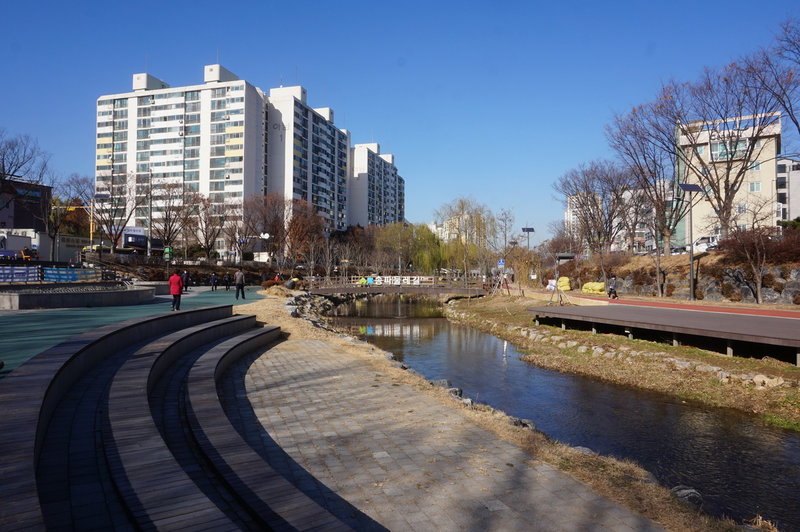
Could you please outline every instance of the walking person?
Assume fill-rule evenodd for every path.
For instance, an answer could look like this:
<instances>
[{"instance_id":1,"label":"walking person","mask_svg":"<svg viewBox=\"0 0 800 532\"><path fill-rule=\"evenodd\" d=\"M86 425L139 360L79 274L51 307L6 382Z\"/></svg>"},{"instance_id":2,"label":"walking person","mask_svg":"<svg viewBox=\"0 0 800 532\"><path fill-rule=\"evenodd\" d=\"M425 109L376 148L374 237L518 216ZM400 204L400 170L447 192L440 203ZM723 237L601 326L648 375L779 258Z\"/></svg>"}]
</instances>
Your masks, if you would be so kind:
<instances>
[{"instance_id":1,"label":"walking person","mask_svg":"<svg viewBox=\"0 0 800 532\"><path fill-rule=\"evenodd\" d=\"M180 311L180 303L184 285L182 277L175 271L169 279L170 294L172 295L173 299L171 309L173 311Z\"/></svg>"},{"instance_id":2,"label":"walking person","mask_svg":"<svg viewBox=\"0 0 800 532\"><path fill-rule=\"evenodd\" d=\"M189 274L187 270L184 270L182 277L183 288L185 292L188 292L189 288Z\"/></svg>"},{"instance_id":3,"label":"walking person","mask_svg":"<svg viewBox=\"0 0 800 532\"><path fill-rule=\"evenodd\" d=\"M607 290L609 300L610 299L618 299L616 288L617 279L615 275L612 275L609 280Z\"/></svg>"},{"instance_id":4,"label":"walking person","mask_svg":"<svg viewBox=\"0 0 800 532\"><path fill-rule=\"evenodd\" d=\"M245 299L245 276L243 272L241 266L234 275L234 283L236 291L235 297L238 301L240 291L241 291L242 299Z\"/></svg>"},{"instance_id":5,"label":"walking person","mask_svg":"<svg viewBox=\"0 0 800 532\"><path fill-rule=\"evenodd\" d=\"M210 274L210 279L211 291L216 291L217 281L218 280L216 272L212 272L211 276Z\"/></svg>"},{"instance_id":6,"label":"walking person","mask_svg":"<svg viewBox=\"0 0 800 532\"><path fill-rule=\"evenodd\" d=\"M225 291L229 291L231 279L229 274L227 271L223 276L223 282L225 285Z\"/></svg>"}]
</instances>

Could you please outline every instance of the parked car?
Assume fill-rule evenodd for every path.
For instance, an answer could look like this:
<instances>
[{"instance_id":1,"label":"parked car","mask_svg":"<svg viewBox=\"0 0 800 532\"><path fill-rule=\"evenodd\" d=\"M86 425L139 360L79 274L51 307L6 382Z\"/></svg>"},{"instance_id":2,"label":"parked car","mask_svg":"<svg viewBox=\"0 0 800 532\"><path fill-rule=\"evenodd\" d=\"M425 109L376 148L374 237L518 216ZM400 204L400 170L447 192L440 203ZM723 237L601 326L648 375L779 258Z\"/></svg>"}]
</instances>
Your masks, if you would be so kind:
<instances>
[{"instance_id":1,"label":"parked car","mask_svg":"<svg viewBox=\"0 0 800 532\"><path fill-rule=\"evenodd\" d=\"M716 249L718 245L718 237L714 235L710 236L703 236L696 239L693 244L693 251L696 253L700 253L705 252L709 250ZM689 249L689 245L684 248L688 251Z\"/></svg>"}]
</instances>

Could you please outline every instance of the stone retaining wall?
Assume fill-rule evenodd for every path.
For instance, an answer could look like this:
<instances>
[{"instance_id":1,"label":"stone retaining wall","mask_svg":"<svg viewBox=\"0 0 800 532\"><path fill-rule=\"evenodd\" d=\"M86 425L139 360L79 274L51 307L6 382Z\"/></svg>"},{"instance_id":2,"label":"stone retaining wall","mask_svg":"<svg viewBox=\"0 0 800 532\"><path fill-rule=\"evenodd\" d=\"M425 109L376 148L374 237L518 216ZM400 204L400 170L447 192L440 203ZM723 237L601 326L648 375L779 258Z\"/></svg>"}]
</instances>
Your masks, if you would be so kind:
<instances>
[{"instance_id":1,"label":"stone retaining wall","mask_svg":"<svg viewBox=\"0 0 800 532\"><path fill-rule=\"evenodd\" d=\"M701 267L696 286L698 298L710 301L732 300L752 303L756 301L755 296L755 284L746 280L748 276L745 270L741 268L725 268L723 280L704 274ZM796 297L800 295L800 268L789 269L780 267L768 267L764 269L764 274L769 274L772 278L769 286L762 287L762 298L764 303L774 303L793 304ZM633 275L629 275L618 280L617 289L619 295L627 294L632 295L654 295L658 292L655 284L635 285ZM683 273L667 273L665 286L671 285L674 289L672 297L689 298L688 276Z\"/></svg>"}]
</instances>

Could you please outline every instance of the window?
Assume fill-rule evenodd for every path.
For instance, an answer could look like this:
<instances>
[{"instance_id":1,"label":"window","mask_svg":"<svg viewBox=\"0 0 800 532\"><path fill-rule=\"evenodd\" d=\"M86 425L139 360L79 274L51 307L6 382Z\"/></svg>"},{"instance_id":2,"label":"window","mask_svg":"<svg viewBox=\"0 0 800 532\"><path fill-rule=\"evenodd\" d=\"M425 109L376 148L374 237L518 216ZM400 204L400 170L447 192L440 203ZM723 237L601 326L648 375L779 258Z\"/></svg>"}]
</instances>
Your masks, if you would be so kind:
<instances>
[{"instance_id":1,"label":"window","mask_svg":"<svg viewBox=\"0 0 800 532\"><path fill-rule=\"evenodd\" d=\"M785 169L787 168L786 164L778 164L777 167L777 173L786 173L787 170Z\"/></svg>"},{"instance_id":2,"label":"window","mask_svg":"<svg viewBox=\"0 0 800 532\"><path fill-rule=\"evenodd\" d=\"M756 162L751 163L749 167L749 170L754 171L760 171L760 162L756 161Z\"/></svg>"},{"instance_id":3,"label":"window","mask_svg":"<svg viewBox=\"0 0 800 532\"><path fill-rule=\"evenodd\" d=\"M778 193L777 196L777 202L781 204L786 204L787 202L787 195L784 191L784 193Z\"/></svg>"},{"instance_id":4,"label":"window","mask_svg":"<svg viewBox=\"0 0 800 532\"><path fill-rule=\"evenodd\" d=\"M711 144L711 157L713 161L743 158L747 150L747 140L737 140L739 141L729 140L731 141L713 142Z\"/></svg>"},{"instance_id":5,"label":"window","mask_svg":"<svg viewBox=\"0 0 800 532\"><path fill-rule=\"evenodd\" d=\"M784 175L784 177L777 177L776 180L776 188L781 189L786 188L787 183L787 179Z\"/></svg>"},{"instance_id":6,"label":"window","mask_svg":"<svg viewBox=\"0 0 800 532\"><path fill-rule=\"evenodd\" d=\"M747 204L745 203L739 203L741 204L737 204L735 208L736 214L745 214L747 211Z\"/></svg>"},{"instance_id":7,"label":"window","mask_svg":"<svg viewBox=\"0 0 800 532\"><path fill-rule=\"evenodd\" d=\"M750 182L749 185L749 191L752 192L760 192L761 190L761 183L759 182Z\"/></svg>"}]
</instances>

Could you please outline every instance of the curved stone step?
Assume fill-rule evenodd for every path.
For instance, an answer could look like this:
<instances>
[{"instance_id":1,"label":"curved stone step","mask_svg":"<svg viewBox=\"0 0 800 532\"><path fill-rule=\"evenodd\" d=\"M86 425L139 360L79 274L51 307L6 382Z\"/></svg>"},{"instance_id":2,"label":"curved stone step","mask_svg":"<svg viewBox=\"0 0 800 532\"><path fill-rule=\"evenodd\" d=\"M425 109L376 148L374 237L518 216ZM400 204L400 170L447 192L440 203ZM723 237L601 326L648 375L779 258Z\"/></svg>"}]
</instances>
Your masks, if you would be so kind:
<instances>
[{"instance_id":1,"label":"curved stone step","mask_svg":"<svg viewBox=\"0 0 800 532\"><path fill-rule=\"evenodd\" d=\"M3 415L0 419L0 455L3 459L0 469L0 523L11 529L43 529L45 525L36 480L36 468L41 458L40 453L53 413L63 397L85 374L112 353L145 339L190 325L231 315L232 305L221 305L175 313L166 313L119 322L85 332L42 352L10 373L3 379L0 406Z\"/></svg>"},{"instance_id":2,"label":"curved stone step","mask_svg":"<svg viewBox=\"0 0 800 532\"><path fill-rule=\"evenodd\" d=\"M206 352L193 365L188 376L186 410L197 444L230 487L254 513L262 519L266 527L275 530L350 530L352 529L304 493L271 467L262 457L255 452L239 434L226 415L217 395L217 384L228 367L242 356L276 339L280 333L278 326L245 333L225 341Z\"/></svg>"},{"instance_id":3,"label":"curved stone step","mask_svg":"<svg viewBox=\"0 0 800 532\"><path fill-rule=\"evenodd\" d=\"M255 316L235 316L229 318L188 328L155 340L133 354L117 372L110 387L108 402L108 430L104 432L105 453L111 470L112 478L136 525L142 528L191 528L239 529L233 517L227 515L203 493L179 464L166 445L151 415L149 394L158 379L169 371L170 366L181 356L201 346L224 337L255 327Z\"/></svg>"}]
</instances>

